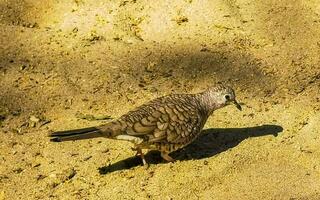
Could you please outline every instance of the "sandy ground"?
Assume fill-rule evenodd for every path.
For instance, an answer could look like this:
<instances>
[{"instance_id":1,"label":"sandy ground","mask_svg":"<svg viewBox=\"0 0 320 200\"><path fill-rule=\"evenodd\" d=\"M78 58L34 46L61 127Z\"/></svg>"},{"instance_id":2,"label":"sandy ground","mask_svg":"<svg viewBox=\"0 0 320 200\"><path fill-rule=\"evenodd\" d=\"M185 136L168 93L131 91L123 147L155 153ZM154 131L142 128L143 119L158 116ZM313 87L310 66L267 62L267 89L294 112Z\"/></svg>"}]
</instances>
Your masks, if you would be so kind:
<instances>
[{"instance_id":1,"label":"sandy ground","mask_svg":"<svg viewBox=\"0 0 320 200\"><path fill-rule=\"evenodd\" d=\"M113 1L91 0L50 0L46 1L30 0L0 0L0 157L0 199L212 199L320 199L320 94L320 3L315 0L256 1L252 0L215 0L148 1L132 0ZM47 137L49 131L98 125L109 121L81 119L86 115L117 117L131 109L151 99L171 93L199 92L217 81L227 82L235 88L238 100L245 104L243 111L239 112L233 107L227 107L214 113L206 125L206 129L196 142L172 155L179 160L174 163L164 163L157 152L148 153L147 158L152 164L148 169L144 168L131 150L128 142L100 139L62 143L50 143Z\"/></svg>"}]
</instances>

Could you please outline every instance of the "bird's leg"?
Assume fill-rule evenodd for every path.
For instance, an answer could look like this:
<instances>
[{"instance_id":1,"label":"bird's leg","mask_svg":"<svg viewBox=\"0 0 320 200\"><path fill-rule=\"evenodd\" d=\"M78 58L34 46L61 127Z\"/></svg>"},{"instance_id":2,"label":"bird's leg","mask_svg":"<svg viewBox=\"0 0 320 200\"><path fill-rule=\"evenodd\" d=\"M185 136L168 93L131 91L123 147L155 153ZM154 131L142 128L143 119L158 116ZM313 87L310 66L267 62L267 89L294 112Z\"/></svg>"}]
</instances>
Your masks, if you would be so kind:
<instances>
[{"instance_id":1,"label":"bird's leg","mask_svg":"<svg viewBox=\"0 0 320 200\"><path fill-rule=\"evenodd\" d=\"M136 156L140 156L142 160L144 166L148 164L147 163L145 159L145 157L143 153L141 148L137 147L134 148L133 146L132 150L135 151L136 151Z\"/></svg>"},{"instance_id":2,"label":"bird's leg","mask_svg":"<svg viewBox=\"0 0 320 200\"><path fill-rule=\"evenodd\" d=\"M169 154L165 152L161 152L161 157L165 160L169 162L174 162L175 161L172 157L168 155Z\"/></svg>"},{"instance_id":3,"label":"bird's leg","mask_svg":"<svg viewBox=\"0 0 320 200\"><path fill-rule=\"evenodd\" d=\"M141 149L140 148L140 152L139 153L141 158L143 162L144 167L145 166L148 166L147 161L146 163L145 157Z\"/></svg>"}]
</instances>

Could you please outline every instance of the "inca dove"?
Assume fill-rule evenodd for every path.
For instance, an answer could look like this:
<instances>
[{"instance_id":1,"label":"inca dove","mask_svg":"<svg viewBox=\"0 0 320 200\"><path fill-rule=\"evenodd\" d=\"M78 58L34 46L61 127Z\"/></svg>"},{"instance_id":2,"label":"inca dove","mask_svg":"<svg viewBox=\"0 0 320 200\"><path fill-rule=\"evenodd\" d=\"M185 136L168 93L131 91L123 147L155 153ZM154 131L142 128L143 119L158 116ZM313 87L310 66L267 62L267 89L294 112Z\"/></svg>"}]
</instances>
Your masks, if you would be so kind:
<instances>
[{"instance_id":1,"label":"inca dove","mask_svg":"<svg viewBox=\"0 0 320 200\"><path fill-rule=\"evenodd\" d=\"M137 151L137 155L140 155L145 165L146 163L142 149L148 149L160 151L163 158L168 161L174 161L168 154L189 144L199 135L207 120L214 110L221 108L232 103L241 111L241 107L237 102L235 98L235 94L233 89L219 84L218 86L210 88L203 92L195 94L173 94L161 97L144 104L113 121L101 126L72 130L70 130L50 133L51 141L58 142L71 140L90 139L88 138L102 137L129 141L133 143L136 148L132 148Z\"/></svg>"}]
</instances>

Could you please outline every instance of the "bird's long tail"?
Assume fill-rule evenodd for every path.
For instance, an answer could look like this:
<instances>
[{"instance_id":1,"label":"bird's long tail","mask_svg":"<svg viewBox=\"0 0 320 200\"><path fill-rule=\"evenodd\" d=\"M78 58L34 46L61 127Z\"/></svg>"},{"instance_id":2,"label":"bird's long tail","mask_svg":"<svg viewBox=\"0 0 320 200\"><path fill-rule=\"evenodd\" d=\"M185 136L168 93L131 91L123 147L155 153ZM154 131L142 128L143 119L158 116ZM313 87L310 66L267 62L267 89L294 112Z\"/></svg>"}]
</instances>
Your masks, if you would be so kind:
<instances>
[{"instance_id":1,"label":"bird's long tail","mask_svg":"<svg viewBox=\"0 0 320 200\"><path fill-rule=\"evenodd\" d=\"M116 128L113 123L111 123L101 126L78 129L62 131L53 132L49 134L49 137L51 137L50 141L54 142L58 142L74 140L78 140L89 139L93 138L100 137L112 138L115 133L118 132L114 129Z\"/></svg>"}]
</instances>

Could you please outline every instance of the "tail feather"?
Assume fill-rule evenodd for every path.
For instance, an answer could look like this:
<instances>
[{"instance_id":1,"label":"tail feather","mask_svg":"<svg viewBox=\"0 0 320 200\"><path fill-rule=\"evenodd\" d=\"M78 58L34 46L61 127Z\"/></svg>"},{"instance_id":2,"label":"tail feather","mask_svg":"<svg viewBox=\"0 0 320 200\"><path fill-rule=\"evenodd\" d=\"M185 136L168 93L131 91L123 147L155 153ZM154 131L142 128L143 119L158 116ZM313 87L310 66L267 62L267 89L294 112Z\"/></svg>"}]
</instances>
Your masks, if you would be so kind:
<instances>
[{"instance_id":1,"label":"tail feather","mask_svg":"<svg viewBox=\"0 0 320 200\"><path fill-rule=\"evenodd\" d=\"M56 136L68 136L78 134L85 133L93 131L95 131L100 130L95 127L87 127L89 128L73 129L74 130L59 131L50 133L50 135L51 137Z\"/></svg>"},{"instance_id":2,"label":"tail feather","mask_svg":"<svg viewBox=\"0 0 320 200\"><path fill-rule=\"evenodd\" d=\"M53 137L49 140L53 142L58 142L74 140L78 140L94 138L99 137L104 137L108 136L107 132L103 131L97 127L88 127L90 128L86 128L70 130L63 131L53 132L49 134L49 137Z\"/></svg>"}]
</instances>

